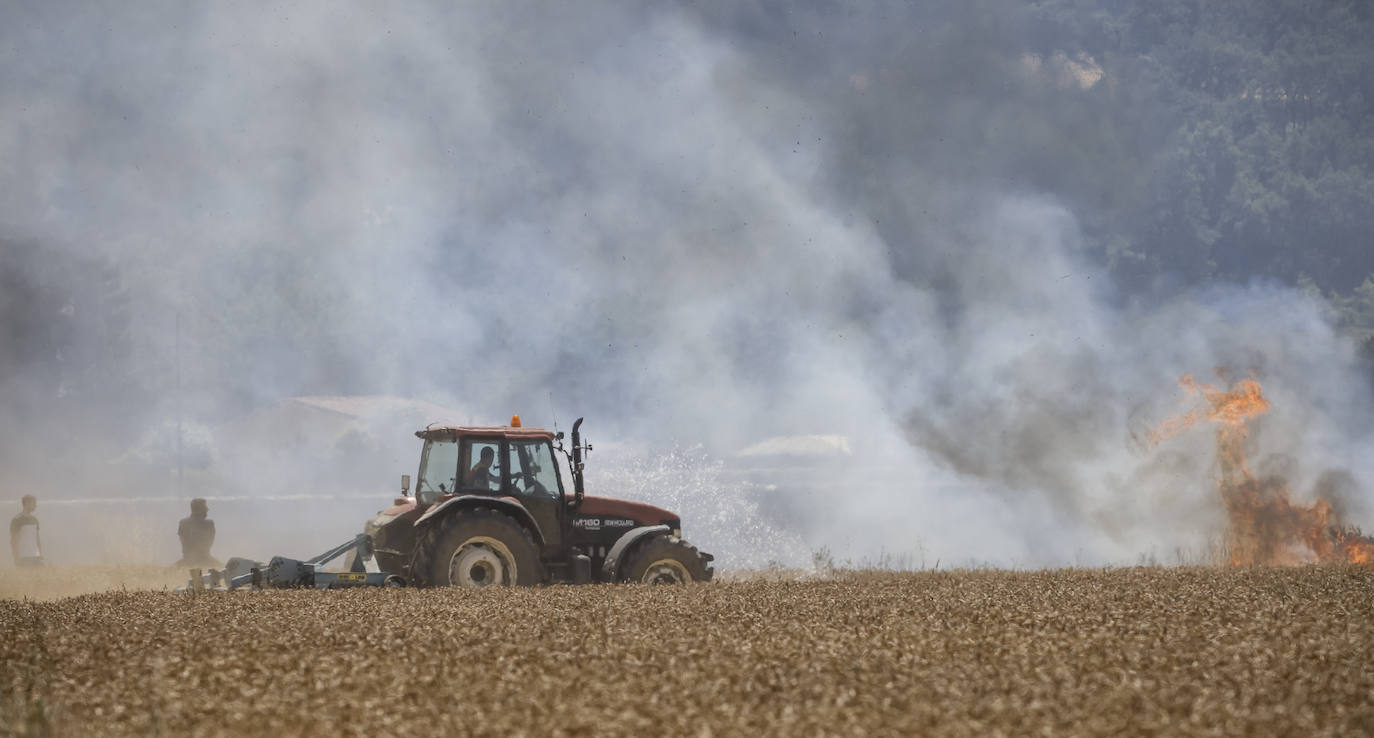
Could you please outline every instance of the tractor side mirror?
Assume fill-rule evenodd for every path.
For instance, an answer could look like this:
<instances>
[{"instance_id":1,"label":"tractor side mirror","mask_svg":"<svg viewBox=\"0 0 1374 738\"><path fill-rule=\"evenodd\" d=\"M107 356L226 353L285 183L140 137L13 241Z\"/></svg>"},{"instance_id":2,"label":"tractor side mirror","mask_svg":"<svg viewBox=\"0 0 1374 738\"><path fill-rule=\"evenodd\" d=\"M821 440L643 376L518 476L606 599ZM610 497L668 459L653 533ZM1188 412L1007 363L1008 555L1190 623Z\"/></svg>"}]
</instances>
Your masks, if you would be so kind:
<instances>
[{"instance_id":1,"label":"tractor side mirror","mask_svg":"<svg viewBox=\"0 0 1374 738\"><path fill-rule=\"evenodd\" d=\"M401 492L403 496L407 494L410 486L410 475L404 473L401 477Z\"/></svg>"},{"instance_id":2,"label":"tractor side mirror","mask_svg":"<svg viewBox=\"0 0 1374 738\"><path fill-rule=\"evenodd\" d=\"M564 434L562 431L558 431L555 435L555 440L562 441L564 438Z\"/></svg>"}]
</instances>

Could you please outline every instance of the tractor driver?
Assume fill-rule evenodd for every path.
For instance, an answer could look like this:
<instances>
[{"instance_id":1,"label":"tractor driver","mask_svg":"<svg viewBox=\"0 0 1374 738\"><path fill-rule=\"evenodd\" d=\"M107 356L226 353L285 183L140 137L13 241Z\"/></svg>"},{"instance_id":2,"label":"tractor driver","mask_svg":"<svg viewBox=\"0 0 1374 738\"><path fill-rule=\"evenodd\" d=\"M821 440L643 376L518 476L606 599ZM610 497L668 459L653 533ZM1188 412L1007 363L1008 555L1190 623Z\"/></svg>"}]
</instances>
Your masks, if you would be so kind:
<instances>
[{"instance_id":1,"label":"tractor driver","mask_svg":"<svg viewBox=\"0 0 1374 738\"><path fill-rule=\"evenodd\" d=\"M495 458L495 451L493 447L487 446L482 448L479 461L471 468L465 481L465 487L490 490L499 488L501 479L500 475L492 471Z\"/></svg>"}]
</instances>

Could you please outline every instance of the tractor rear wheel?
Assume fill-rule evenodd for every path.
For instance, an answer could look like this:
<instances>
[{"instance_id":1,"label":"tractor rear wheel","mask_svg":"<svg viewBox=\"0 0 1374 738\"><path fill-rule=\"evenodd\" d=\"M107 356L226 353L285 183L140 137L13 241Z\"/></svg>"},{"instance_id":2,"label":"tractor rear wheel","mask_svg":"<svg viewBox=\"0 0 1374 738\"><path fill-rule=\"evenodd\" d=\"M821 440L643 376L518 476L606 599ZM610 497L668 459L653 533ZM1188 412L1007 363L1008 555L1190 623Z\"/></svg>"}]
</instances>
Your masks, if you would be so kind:
<instances>
[{"instance_id":1,"label":"tractor rear wheel","mask_svg":"<svg viewBox=\"0 0 1374 738\"><path fill-rule=\"evenodd\" d=\"M426 586L455 586L473 588L493 586L532 586L541 580L537 547L527 530L508 516L486 508L476 508L460 512L435 525L419 542L411 571Z\"/></svg>"},{"instance_id":2,"label":"tractor rear wheel","mask_svg":"<svg viewBox=\"0 0 1374 738\"><path fill-rule=\"evenodd\" d=\"M624 575L625 581L649 584L686 584L694 582L709 582L714 572L708 565L709 559L701 554L694 546L675 536L661 535L653 538L641 546L632 555Z\"/></svg>"}]
</instances>

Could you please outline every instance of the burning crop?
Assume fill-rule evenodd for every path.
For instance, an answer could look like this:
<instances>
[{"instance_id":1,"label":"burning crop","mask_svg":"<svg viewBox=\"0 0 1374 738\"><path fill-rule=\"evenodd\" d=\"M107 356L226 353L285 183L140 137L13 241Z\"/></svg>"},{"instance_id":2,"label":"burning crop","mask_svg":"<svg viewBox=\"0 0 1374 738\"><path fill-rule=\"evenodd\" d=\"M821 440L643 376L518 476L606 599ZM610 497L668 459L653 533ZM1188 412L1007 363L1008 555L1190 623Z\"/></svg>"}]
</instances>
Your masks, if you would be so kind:
<instances>
[{"instance_id":1,"label":"burning crop","mask_svg":"<svg viewBox=\"0 0 1374 738\"><path fill-rule=\"evenodd\" d=\"M1282 475L1256 476L1247 464L1246 445L1251 423L1272 409L1258 381L1249 377L1226 387L1199 383L1190 375L1184 375L1179 383L1189 394L1200 398L1202 402L1188 412L1167 419L1151 432L1148 440L1156 446L1202 423L1215 426L1218 468L1217 487L1230 524L1227 536L1229 562L1234 565L1289 565L1308 562L1374 564L1374 540L1341 519L1330 501L1315 493L1311 505L1293 501L1289 483Z\"/></svg>"}]
</instances>

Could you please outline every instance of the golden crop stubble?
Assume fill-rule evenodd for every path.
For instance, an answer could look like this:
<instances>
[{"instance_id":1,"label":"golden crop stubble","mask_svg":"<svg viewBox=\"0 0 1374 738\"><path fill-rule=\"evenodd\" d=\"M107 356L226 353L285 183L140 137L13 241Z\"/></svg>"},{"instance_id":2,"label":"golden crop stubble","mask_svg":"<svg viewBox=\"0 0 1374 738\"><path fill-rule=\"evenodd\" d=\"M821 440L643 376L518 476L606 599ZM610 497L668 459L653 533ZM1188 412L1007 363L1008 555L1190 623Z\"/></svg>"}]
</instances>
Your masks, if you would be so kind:
<instances>
[{"instance_id":1,"label":"golden crop stubble","mask_svg":"<svg viewBox=\"0 0 1374 738\"><path fill-rule=\"evenodd\" d=\"M1374 731L1371 606L1374 571L1362 568L1315 567L1298 569L1141 569L851 575L824 582L748 581L682 588L626 586L556 587L520 590L381 590L206 593L114 592L52 602L2 602L4 683L0 687L1 726L47 721L61 734L391 734L404 731L563 735L861 733L1016 734L1043 731L1107 734L1124 732L1362 734Z\"/></svg>"}]
</instances>

